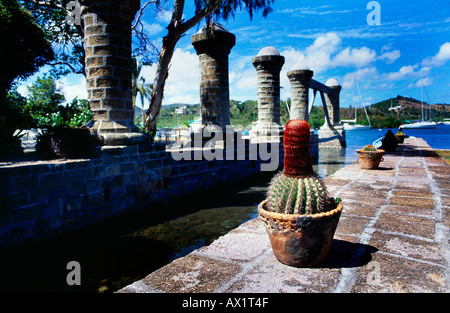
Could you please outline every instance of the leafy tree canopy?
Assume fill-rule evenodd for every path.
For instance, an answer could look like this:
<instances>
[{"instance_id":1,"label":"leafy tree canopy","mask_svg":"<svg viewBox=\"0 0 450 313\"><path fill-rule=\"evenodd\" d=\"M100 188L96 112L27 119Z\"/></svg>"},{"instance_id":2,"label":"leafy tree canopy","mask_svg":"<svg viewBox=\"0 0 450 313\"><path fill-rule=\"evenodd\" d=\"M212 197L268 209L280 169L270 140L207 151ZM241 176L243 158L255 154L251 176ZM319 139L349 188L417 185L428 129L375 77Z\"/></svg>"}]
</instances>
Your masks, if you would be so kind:
<instances>
[{"instance_id":1,"label":"leafy tree canopy","mask_svg":"<svg viewBox=\"0 0 450 313\"><path fill-rule=\"evenodd\" d=\"M3 43L2 47L3 57L1 60L0 99L3 100L13 81L17 78L23 79L32 75L43 65L54 58L53 50L50 44L46 39L45 33L38 24L34 23L31 14L21 6L17 0L0 0L0 37Z\"/></svg>"},{"instance_id":2,"label":"leafy tree canopy","mask_svg":"<svg viewBox=\"0 0 450 313\"><path fill-rule=\"evenodd\" d=\"M29 95L25 108L31 115L35 120L39 120L48 114L56 113L58 110L58 106L64 102L65 100L64 96L56 86L55 80L52 76L48 76L43 78L38 78L32 85L28 87L28 91Z\"/></svg>"}]
</instances>

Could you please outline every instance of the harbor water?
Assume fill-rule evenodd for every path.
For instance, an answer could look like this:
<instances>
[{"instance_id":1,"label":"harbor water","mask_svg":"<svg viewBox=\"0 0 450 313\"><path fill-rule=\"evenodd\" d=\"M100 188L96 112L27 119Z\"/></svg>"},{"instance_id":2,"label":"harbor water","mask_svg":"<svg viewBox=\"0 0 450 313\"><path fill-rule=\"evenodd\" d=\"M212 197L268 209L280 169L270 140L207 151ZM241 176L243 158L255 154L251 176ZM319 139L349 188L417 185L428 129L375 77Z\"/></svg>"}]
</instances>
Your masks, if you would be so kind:
<instances>
[{"instance_id":1,"label":"harbor water","mask_svg":"<svg viewBox=\"0 0 450 313\"><path fill-rule=\"evenodd\" d=\"M256 207L265 197L267 188L272 175L261 173L260 175L221 187L202 194L196 194L172 203L150 208L145 212L119 218L104 225L63 236L48 242L21 247L2 255L0 262L0 273L2 280L0 291L7 292L23 291L28 292L113 292L143 277L177 258L181 257L202 246L208 244L248 220L257 217ZM319 163L313 167L321 177L325 177L358 160L355 151L385 135L388 129L372 129L364 131L351 131L346 133L347 147L343 149L319 149ZM421 137L435 149L450 149L450 126L439 125L436 129L408 129L403 131L407 136ZM81 267L81 285L69 286L66 281L67 271L66 266L69 261L78 261ZM391 129L395 134L398 129Z\"/></svg>"}]
</instances>

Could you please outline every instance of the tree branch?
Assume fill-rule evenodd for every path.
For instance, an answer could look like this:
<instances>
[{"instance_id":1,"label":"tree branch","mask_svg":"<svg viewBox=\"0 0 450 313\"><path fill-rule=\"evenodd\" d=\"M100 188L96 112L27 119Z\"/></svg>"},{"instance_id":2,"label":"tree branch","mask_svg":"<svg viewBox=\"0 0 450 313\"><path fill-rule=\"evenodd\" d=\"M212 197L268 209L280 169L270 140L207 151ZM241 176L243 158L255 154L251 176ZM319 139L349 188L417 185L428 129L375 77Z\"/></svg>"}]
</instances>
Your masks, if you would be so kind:
<instances>
[{"instance_id":1,"label":"tree branch","mask_svg":"<svg viewBox=\"0 0 450 313\"><path fill-rule=\"evenodd\" d=\"M213 6L209 9L206 7L201 10L194 16L185 22L181 24L180 29L181 33L184 33L197 24L205 17L210 14L218 8L221 4L223 0L217 0Z\"/></svg>"},{"instance_id":2,"label":"tree branch","mask_svg":"<svg viewBox=\"0 0 450 313\"><path fill-rule=\"evenodd\" d=\"M134 30L137 26L139 22L141 17L142 17L144 11L147 6L152 3L158 3L158 1L156 0L151 0L153 1L148 1L140 8L136 19L134 24L131 27L132 30Z\"/></svg>"},{"instance_id":3,"label":"tree branch","mask_svg":"<svg viewBox=\"0 0 450 313\"><path fill-rule=\"evenodd\" d=\"M44 1L32 0L28 0L28 1L38 5L41 6L42 6L55 9L61 9L67 12L70 12L67 8L62 5L57 3L54 1Z\"/></svg>"}]
</instances>

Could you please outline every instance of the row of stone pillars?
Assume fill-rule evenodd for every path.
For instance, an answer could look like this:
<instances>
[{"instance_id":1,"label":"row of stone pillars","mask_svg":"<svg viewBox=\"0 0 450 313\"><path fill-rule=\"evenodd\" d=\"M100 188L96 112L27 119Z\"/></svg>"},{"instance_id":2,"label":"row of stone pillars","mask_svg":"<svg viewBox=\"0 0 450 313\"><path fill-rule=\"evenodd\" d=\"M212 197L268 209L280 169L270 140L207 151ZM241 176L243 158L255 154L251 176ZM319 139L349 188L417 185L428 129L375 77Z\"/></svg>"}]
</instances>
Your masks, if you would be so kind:
<instances>
[{"instance_id":1,"label":"row of stone pillars","mask_svg":"<svg viewBox=\"0 0 450 313\"><path fill-rule=\"evenodd\" d=\"M235 36L227 31L222 25L214 23L212 28L206 25L196 34L192 36L192 43L199 57L200 77L200 103L202 118L202 127L219 126L224 130L230 126L230 107L228 71L228 56L235 43ZM265 141L278 140L279 136L283 135L283 128L280 123L280 73L286 59L273 47L264 47L252 61L257 73L257 87L258 121L252 125L251 138L255 141ZM309 104L308 95L313 72L306 68L295 68L287 73L291 86L291 101L290 118L309 120ZM326 111L330 112L330 117L321 129L321 134L329 136L336 136L336 130L340 128L339 115L339 95L341 87L337 84L336 80L328 80L333 83L328 87L325 97L326 104ZM324 141L323 146L336 147L341 146L342 134L339 140Z\"/></svg>"},{"instance_id":2,"label":"row of stone pillars","mask_svg":"<svg viewBox=\"0 0 450 313\"><path fill-rule=\"evenodd\" d=\"M134 111L131 98L131 23L140 5L140 0L118 0L112 1L82 0L82 16L84 23L84 37L86 57L86 76L89 103L94 115L94 122L90 132L100 137L105 145L127 145L143 142L144 136L138 132L134 122ZM192 36L192 43L199 57L200 77L200 104L203 127L218 126L223 130L230 127L230 107L228 65L228 56L236 41L235 35L229 32L221 25L214 22L213 27L206 26ZM285 60L274 48L268 47L261 50L259 54L252 60L258 76L258 121L253 125L252 137L270 139L272 135L282 135L283 129L280 123L280 72ZM288 73L292 88L291 118L299 118L308 120L308 86L313 71L297 69ZM339 93L327 96L333 124L339 123Z\"/></svg>"}]
</instances>

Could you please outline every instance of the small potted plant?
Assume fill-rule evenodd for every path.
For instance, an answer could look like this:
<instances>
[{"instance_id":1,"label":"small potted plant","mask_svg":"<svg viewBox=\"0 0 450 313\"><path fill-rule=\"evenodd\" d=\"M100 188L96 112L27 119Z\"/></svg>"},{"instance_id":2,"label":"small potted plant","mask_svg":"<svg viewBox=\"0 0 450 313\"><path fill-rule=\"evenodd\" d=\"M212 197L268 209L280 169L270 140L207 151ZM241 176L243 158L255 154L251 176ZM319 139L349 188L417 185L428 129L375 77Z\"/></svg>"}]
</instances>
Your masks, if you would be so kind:
<instances>
[{"instance_id":1,"label":"small potted plant","mask_svg":"<svg viewBox=\"0 0 450 313\"><path fill-rule=\"evenodd\" d=\"M310 152L310 126L305 120L290 120L286 126L284 136L284 148L285 154L283 171L273 178L268 189L267 198L258 207L258 213L265 225L275 257L281 262L288 265L298 267L313 267L323 262L329 254L333 238L343 207L341 200L329 197L323 182L313 170Z\"/></svg>"},{"instance_id":2,"label":"small potted plant","mask_svg":"<svg viewBox=\"0 0 450 313\"><path fill-rule=\"evenodd\" d=\"M407 137L403 132L401 126L398 131L395 135L395 136L397 139L399 143L404 143L404 139Z\"/></svg>"},{"instance_id":3,"label":"small potted plant","mask_svg":"<svg viewBox=\"0 0 450 313\"><path fill-rule=\"evenodd\" d=\"M380 162L384 161L383 160L383 156L385 151L386 150L378 149L372 145L367 145L360 149L356 149L359 164L361 169L377 169L379 166Z\"/></svg>"}]
</instances>

